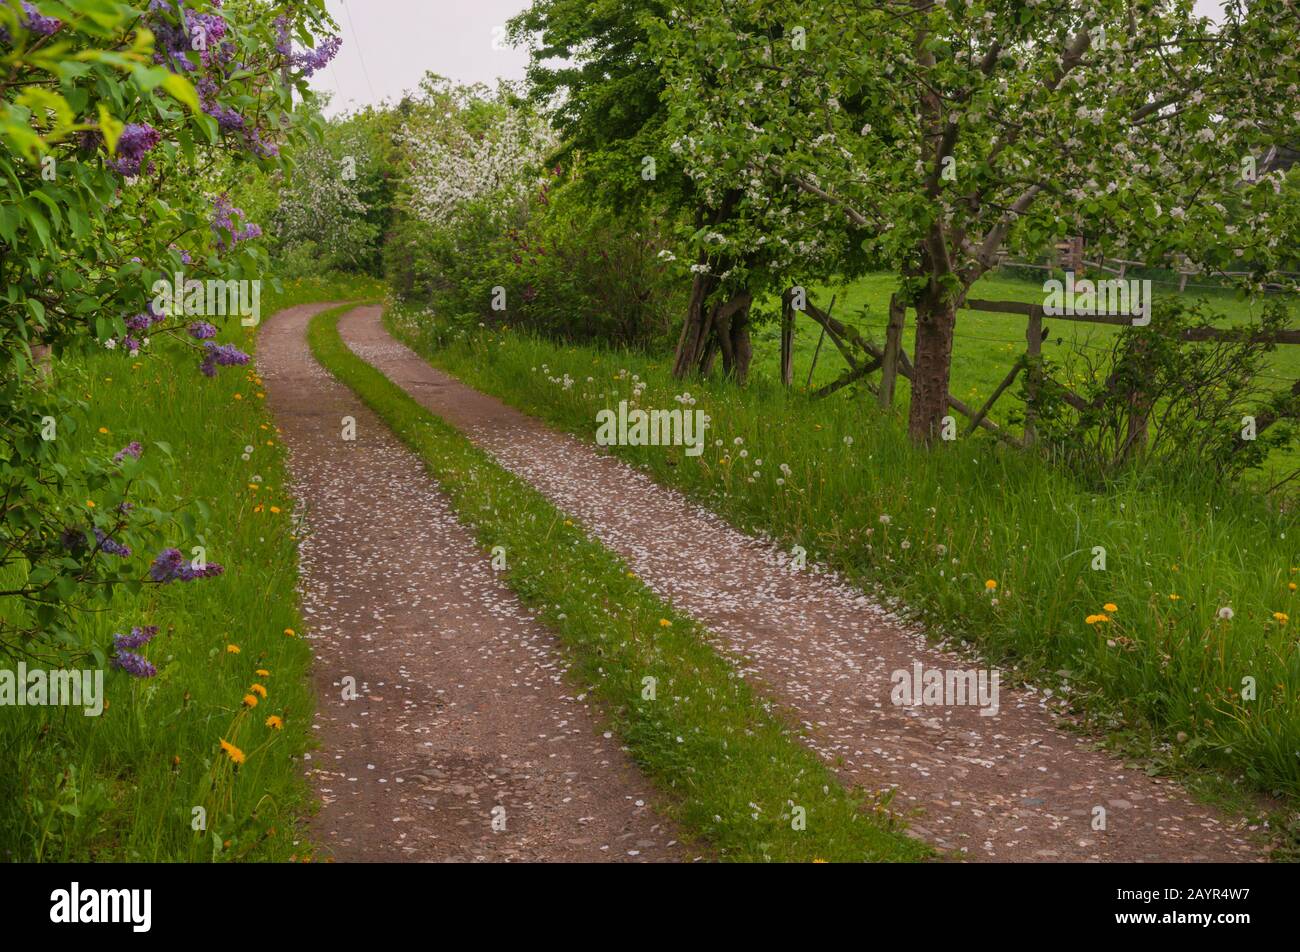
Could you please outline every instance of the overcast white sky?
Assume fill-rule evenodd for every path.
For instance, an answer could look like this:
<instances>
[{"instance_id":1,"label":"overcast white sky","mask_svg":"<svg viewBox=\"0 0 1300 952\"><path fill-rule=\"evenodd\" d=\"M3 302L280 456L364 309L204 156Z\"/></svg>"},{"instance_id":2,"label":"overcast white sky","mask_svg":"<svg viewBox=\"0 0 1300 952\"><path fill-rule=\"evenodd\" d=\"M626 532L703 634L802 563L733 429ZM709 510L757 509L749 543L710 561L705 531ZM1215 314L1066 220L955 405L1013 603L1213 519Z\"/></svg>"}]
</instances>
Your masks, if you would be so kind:
<instances>
[{"instance_id":1,"label":"overcast white sky","mask_svg":"<svg viewBox=\"0 0 1300 952\"><path fill-rule=\"evenodd\" d=\"M493 49L495 28L500 31L507 19L526 8L529 0L327 0L327 7L341 26L344 46L332 64L312 79L313 88L333 93L329 115L386 100L397 101L405 91L413 89L428 69L462 83L481 82L492 84L499 78L522 79L528 56L523 50ZM1196 0L1197 12L1214 17L1220 0Z\"/></svg>"},{"instance_id":2,"label":"overcast white sky","mask_svg":"<svg viewBox=\"0 0 1300 952\"><path fill-rule=\"evenodd\" d=\"M312 87L333 94L330 115L386 100L397 101L405 91L413 89L428 69L460 82L495 82L497 78L522 79L528 56L523 50L493 49L495 28L502 28L508 19L529 6L528 0L327 0L328 9L342 28L343 47L331 65L312 79Z\"/></svg>"}]
</instances>

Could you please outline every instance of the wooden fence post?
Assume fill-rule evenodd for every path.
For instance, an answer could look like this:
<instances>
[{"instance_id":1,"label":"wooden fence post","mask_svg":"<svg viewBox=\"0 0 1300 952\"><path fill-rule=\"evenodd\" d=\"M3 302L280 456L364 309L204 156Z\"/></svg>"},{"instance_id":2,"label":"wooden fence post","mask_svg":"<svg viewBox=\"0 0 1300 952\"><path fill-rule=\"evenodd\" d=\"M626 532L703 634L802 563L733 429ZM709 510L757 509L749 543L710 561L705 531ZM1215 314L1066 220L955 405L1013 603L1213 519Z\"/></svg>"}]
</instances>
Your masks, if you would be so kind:
<instances>
[{"instance_id":1,"label":"wooden fence post","mask_svg":"<svg viewBox=\"0 0 1300 952\"><path fill-rule=\"evenodd\" d=\"M887 408L891 407L893 403L901 348L901 338L905 322L906 308L896 295L891 295L885 345L882 361L882 374L878 394L878 399L881 406Z\"/></svg>"},{"instance_id":2,"label":"wooden fence post","mask_svg":"<svg viewBox=\"0 0 1300 952\"><path fill-rule=\"evenodd\" d=\"M780 373L782 385L788 389L792 386L793 378L793 355L794 319L791 290L787 290L783 296L782 326L781 337L781 360Z\"/></svg>"},{"instance_id":3,"label":"wooden fence post","mask_svg":"<svg viewBox=\"0 0 1300 952\"><path fill-rule=\"evenodd\" d=\"M1026 362L1027 366L1027 381L1026 392L1027 398L1024 433L1024 446L1032 446L1036 441L1037 437L1035 421L1036 415L1036 407L1041 370L1042 316L1032 312L1028 317Z\"/></svg>"}]
</instances>

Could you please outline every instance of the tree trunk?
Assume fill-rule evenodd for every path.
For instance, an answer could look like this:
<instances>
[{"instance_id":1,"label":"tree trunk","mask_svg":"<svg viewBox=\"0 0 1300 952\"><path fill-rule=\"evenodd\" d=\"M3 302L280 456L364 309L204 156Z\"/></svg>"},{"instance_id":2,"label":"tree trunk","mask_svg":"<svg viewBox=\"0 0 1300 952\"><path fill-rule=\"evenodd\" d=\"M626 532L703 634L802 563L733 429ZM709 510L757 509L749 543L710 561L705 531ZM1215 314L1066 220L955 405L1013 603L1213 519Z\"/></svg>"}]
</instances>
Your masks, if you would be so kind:
<instances>
[{"instance_id":1,"label":"tree trunk","mask_svg":"<svg viewBox=\"0 0 1300 952\"><path fill-rule=\"evenodd\" d=\"M711 266L709 273L696 273L692 283L692 291L674 362L673 375L675 379L684 379L696 373L707 363L712 364L713 355L710 351L713 323L717 315L716 309L707 308L706 303L718 286L717 271L725 271L729 265L724 261L710 262L706 251L701 250L697 257L697 265ZM730 217L740 202L744 192L733 188L724 195L719 207L711 209L703 205L696 207L694 219L697 228L702 228L708 223L716 226Z\"/></svg>"},{"instance_id":2,"label":"tree trunk","mask_svg":"<svg viewBox=\"0 0 1300 952\"><path fill-rule=\"evenodd\" d=\"M719 348L715 337L711 335L708 340L704 353L699 364L699 376L705 378L710 375L716 362Z\"/></svg>"},{"instance_id":3,"label":"tree trunk","mask_svg":"<svg viewBox=\"0 0 1300 952\"><path fill-rule=\"evenodd\" d=\"M908 435L918 444L929 445L937 438L941 428L941 420L947 414L953 339L956 313L953 304L945 301L934 292L929 292L916 301L917 315L915 338L915 351Z\"/></svg>"},{"instance_id":4,"label":"tree trunk","mask_svg":"<svg viewBox=\"0 0 1300 952\"><path fill-rule=\"evenodd\" d=\"M674 379L684 379L694 374L702 362L710 337L712 316L706 306L706 302L714 287L715 280L711 275L696 274L692 284L692 291L675 358L673 373Z\"/></svg>"},{"instance_id":5,"label":"tree trunk","mask_svg":"<svg viewBox=\"0 0 1300 952\"><path fill-rule=\"evenodd\" d=\"M747 293L743 295L745 302L738 311L732 321L731 330L731 348L733 356L733 364L729 372L737 383L743 385L747 382L748 374L752 358L752 345L749 330L750 297Z\"/></svg>"},{"instance_id":6,"label":"tree trunk","mask_svg":"<svg viewBox=\"0 0 1300 952\"><path fill-rule=\"evenodd\" d=\"M724 373L743 385L746 381L752 354L752 347L749 334L749 311L752 304L752 296L747 292L740 292L713 309L712 318L713 330L722 354Z\"/></svg>"},{"instance_id":7,"label":"tree trunk","mask_svg":"<svg viewBox=\"0 0 1300 952\"><path fill-rule=\"evenodd\" d=\"M52 374L52 350L49 344L40 343L31 345L30 349L35 367L42 381L48 381Z\"/></svg>"}]
</instances>

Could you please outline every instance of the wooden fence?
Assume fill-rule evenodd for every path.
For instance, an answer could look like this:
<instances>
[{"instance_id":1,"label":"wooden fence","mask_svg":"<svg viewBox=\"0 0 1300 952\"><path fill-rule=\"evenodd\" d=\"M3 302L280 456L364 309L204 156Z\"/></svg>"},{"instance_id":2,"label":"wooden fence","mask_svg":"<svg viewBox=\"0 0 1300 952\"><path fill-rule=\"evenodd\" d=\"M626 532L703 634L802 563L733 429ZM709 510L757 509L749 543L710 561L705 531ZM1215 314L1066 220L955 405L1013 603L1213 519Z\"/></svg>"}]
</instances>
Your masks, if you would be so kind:
<instances>
[{"instance_id":1,"label":"wooden fence","mask_svg":"<svg viewBox=\"0 0 1300 952\"><path fill-rule=\"evenodd\" d=\"M1100 249L1088 254L1083 236L1073 236L1056 243L1046 261L1031 261L1015 258L1005 253L999 255L997 265L1032 269L1072 271L1081 279L1089 270L1105 272L1123 279L1130 268L1150 268L1150 263L1106 256ZM1200 277L1212 278L1217 277L1228 278L1247 277L1252 273L1245 271L1216 271L1211 273L1192 267L1186 255L1174 254L1165 262L1165 267L1177 276L1178 293L1185 293L1191 278ZM1292 291L1292 287L1277 283L1269 283L1264 287L1270 291ZM1283 276L1300 279L1300 273L1283 272ZM1215 285L1197 285L1198 288L1213 289Z\"/></svg>"},{"instance_id":2,"label":"wooden fence","mask_svg":"<svg viewBox=\"0 0 1300 952\"><path fill-rule=\"evenodd\" d=\"M968 418L967 435L981 428L1018 447L1032 445L1037 441L1036 396L1042 385L1042 344L1050 334L1044 320L1054 320L1124 326L1133 325L1132 316L1108 315L1048 314L1042 305L1019 302L967 299L958 308L1025 319L1026 348L983 404L975 409L949 392L947 406ZM912 380L913 366L902 344L907 308L896 295L891 298L883 348L860 334L856 329L832 317L833 305L825 312L806 299L804 313L822 327L822 337L831 342L848 364L848 369L834 381L813 392L813 398L825 397L880 370L879 383L864 382L884 408L893 405L898 375ZM989 419L988 414L1022 372L1027 374L1027 402L1024 431L1019 437ZM1181 338L1188 341L1217 340L1291 345L1300 343L1300 330L1285 330L1266 334L1200 327L1182 331ZM795 310L791 291L783 297L781 376L787 388L793 381L793 338ZM1142 394L1128 394L1132 411L1124 453L1141 448L1146 443L1148 417L1151 407L1142 405ZM1095 404L1056 381L1055 386L1067 404L1083 412ZM1275 414L1261 413L1256 422L1257 433L1278 421ZM1300 397L1300 380L1291 386L1291 395Z\"/></svg>"}]
</instances>

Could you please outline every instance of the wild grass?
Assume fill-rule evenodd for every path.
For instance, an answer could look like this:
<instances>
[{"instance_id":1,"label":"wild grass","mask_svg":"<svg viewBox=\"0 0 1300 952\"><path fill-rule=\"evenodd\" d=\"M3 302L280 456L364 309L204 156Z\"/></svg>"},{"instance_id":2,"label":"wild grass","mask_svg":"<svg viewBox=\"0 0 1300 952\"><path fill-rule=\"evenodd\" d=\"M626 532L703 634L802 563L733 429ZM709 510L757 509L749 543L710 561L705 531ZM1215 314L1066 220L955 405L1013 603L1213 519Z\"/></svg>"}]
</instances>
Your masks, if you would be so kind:
<instances>
[{"instance_id":1,"label":"wild grass","mask_svg":"<svg viewBox=\"0 0 1300 952\"><path fill-rule=\"evenodd\" d=\"M143 652L158 669L157 677L138 681L115 669L103 672L108 706L100 717L85 717L80 708L3 707L0 716L0 859L7 861L183 861L282 860L310 853L298 823L312 807L299 760L309 743L313 706L308 677L310 651L295 635L301 629L296 596L296 544L281 447L253 366L224 369L215 380L199 375L195 355L157 344L136 357L98 350L71 355L52 366L53 386L67 388L84 402L84 416L60 432L78 448L110 456L133 439L144 445L140 501L178 512L168 534L186 555L199 544L226 574L194 583L119 589L106 612L82 615L76 634L80 647L109 647L113 634L155 624L161 633ZM375 287L344 280L290 281L266 300L267 313L299 302L372 296ZM220 337L251 350L256 338L236 322ZM132 561L142 579L155 552L135 552ZM242 703L255 683L267 691L254 709ZM225 739L246 758L238 768L219 745ZM196 807L206 811L205 830L196 830ZM284 720L280 731L265 724L272 714ZM0 659L0 666L14 668L14 659Z\"/></svg>"},{"instance_id":2,"label":"wild grass","mask_svg":"<svg viewBox=\"0 0 1300 952\"><path fill-rule=\"evenodd\" d=\"M594 440L597 411L627 399L646 409L678 409L685 391L712 420L705 452L695 459L676 448L616 447L617 454L717 511L740 528L798 545L864 587L902 603L935 634L975 642L988 657L1075 701L1077 709L1105 729L1134 734L1158 763L1173 769L1210 766L1224 770L1247 790L1300 794L1300 669L1296 518L1254 493L1211 489L1189 474L1176 483L1131 480L1094 493L1039 459L976 437L922 453L909 444L902 421L863 396L812 402L802 392L787 393L761 372L746 390L716 380L682 384L671 379L669 358L558 345L505 331L469 335L439 327L431 315L407 311L390 315L392 328L433 362L471 384L580 436ZM632 395L634 380L646 384L638 401Z\"/></svg>"},{"instance_id":3,"label":"wild grass","mask_svg":"<svg viewBox=\"0 0 1300 952\"><path fill-rule=\"evenodd\" d=\"M338 310L314 318L309 336L316 359L369 405L418 456L475 534L486 555L497 544L507 550L506 580L556 633L570 656L576 685L599 700L613 730L663 794L663 809L701 846L723 859L746 861L885 861L922 859L929 851L899 830L880 804L845 790L829 770L709 644L704 630L661 600L620 561L526 483L512 475L347 348L337 333ZM797 807L806 813L806 829L797 829Z\"/></svg>"}]
</instances>

